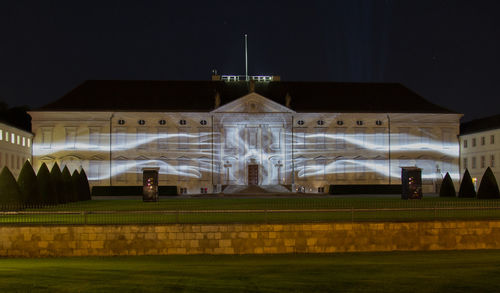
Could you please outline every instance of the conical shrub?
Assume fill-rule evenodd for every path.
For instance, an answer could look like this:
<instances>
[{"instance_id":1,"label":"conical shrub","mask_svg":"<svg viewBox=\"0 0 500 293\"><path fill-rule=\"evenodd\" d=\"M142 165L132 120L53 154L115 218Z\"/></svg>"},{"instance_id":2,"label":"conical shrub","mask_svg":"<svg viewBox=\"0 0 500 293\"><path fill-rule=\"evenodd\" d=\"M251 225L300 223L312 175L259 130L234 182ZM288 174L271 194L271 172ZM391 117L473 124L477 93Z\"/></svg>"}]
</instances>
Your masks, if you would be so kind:
<instances>
[{"instance_id":1,"label":"conical shrub","mask_svg":"<svg viewBox=\"0 0 500 293\"><path fill-rule=\"evenodd\" d=\"M63 195L65 199L65 202L74 202L76 201L76 197L72 180L71 174L66 165L63 169L62 173L63 189Z\"/></svg>"},{"instance_id":2,"label":"conical shrub","mask_svg":"<svg viewBox=\"0 0 500 293\"><path fill-rule=\"evenodd\" d=\"M497 182L495 177L493 173L490 168L491 167L488 167L482 177L479 189L478 188L477 197L479 199L493 199L500 198L500 194Z\"/></svg>"},{"instance_id":3,"label":"conical shrub","mask_svg":"<svg viewBox=\"0 0 500 293\"><path fill-rule=\"evenodd\" d=\"M83 168L80 173L80 187L82 194L82 200L91 200L91 195L90 188L87 176Z\"/></svg>"},{"instance_id":4,"label":"conical shrub","mask_svg":"<svg viewBox=\"0 0 500 293\"><path fill-rule=\"evenodd\" d=\"M451 177L448 172L447 172L442 182L442 183L439 196L442 197L456 197L456 192Z\"/></svg>"},{"instance_id":5,"label":"conical shrub","mask_svg":"<svg viewBox=\"0 0 500 293\"><path fill-rule=\"evenodd\" d=\"M50 179L54 194L57 199L56 203L65 203L66 201L65 197L61 170L56 162L52 168L51 172L50 173Z\"/></svg>"},{"instance_id":6,"label":"conical shrub","mask_svg":"<svg viewBox=\"0 0 500 293\"><path fill-rule=\"evenodd\" d=\"M75 169L71 177L73 186L74 188L74 192L76 196L76 201L82 201L83 196L81 190L80 185L80 176L79 172Z\"/></svg>"},{"instance_id":7,"label":"conical shrub","mask_svg":"<svg viewBox=\"0 0 500 293\"><path fill-rule=\"evenodd\" d=\"M476 197L476 193L472 179L468 170L469 169L466 169L463 176L462 181L460 185L458 196L458 197L467 198L472 198Z\"/></svg>"},{"instance_id":8,"label":"conical shrub","mask_svg":"<svg viewBox=\"0 0 500 293\"><path fill-rule=\"evenodd\" d=\"M8 168L5 166L0 174L0 210L16 210L22 207L21 194L17 183L14 177Z\"/></svg>"},{"instance_id":9,"label":"conical shrub","mask_svg":"<svg viewBox=\"0 0 500 293\"><path fill-rule=\"evenodd\" d=\"M48 168L46 164L43 162L37 174L37 180L40 197L42 204L57 204L57 196L54 192L54 188L52 187L50 173Z\"/></svg>"},{"instance_id":10,"label":"conical shrub","mask_svg":"<svg viewBox=\"0 0 500 293\"><path fill-rule=\"evenodd\" d=\"M29 161L26 161L23 166L19 175L17 184L18 183L21 194L21 197L24 204L30 206L41 204L41 200L38 186L37 177L34 171L32 166Z\"/></svg>"}]
</instances>

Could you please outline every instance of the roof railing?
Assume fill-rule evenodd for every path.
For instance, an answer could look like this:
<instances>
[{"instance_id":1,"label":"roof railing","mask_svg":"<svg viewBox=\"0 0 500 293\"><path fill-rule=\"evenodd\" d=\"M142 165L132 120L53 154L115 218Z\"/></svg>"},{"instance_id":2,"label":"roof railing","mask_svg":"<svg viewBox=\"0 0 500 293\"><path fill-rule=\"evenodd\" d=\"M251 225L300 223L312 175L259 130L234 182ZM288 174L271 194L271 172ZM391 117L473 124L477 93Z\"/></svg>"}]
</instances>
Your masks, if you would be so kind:
<instances>
[{"instance_id":1,"label":"roof railing","mask_svg":"<svg viewBox=\"0 0 500 293\"><path fill-rule=\"evenodd\" d=\"M226 82L245 81L247 80L247 77L244 75L226 75L218 76L214 75L213 77L212 75L212 80L221 80ZM248 76L248 81L249 80L253 80L259 82L265 82L278 81L280 80L279 76L273 76L257 75L255 76Z\"/></svg>"}]
</instances>

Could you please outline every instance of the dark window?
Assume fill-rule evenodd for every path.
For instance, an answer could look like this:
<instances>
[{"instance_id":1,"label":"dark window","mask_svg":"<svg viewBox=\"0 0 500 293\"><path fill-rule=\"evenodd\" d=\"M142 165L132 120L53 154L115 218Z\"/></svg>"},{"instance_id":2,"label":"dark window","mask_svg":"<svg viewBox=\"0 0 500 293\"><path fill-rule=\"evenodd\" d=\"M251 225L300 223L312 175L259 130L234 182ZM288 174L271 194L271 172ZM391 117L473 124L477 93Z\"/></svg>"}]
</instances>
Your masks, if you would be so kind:
<instances>
[{"instance_id":1,"label":"dark window","mask_svg":"<svg viewBox=\"0 0 500 293\"><path fill-rule=\"evenodd\" d=\"M304 121L302 120L298 120L297 123L299 125L304 125Z\"/></svg>"},{"instance_id":2,"label":"dark window","mask_svg":"<svg viewBox=\"0 0 500 293\"><path fill-rule=\"evenodd\" d=\"M337 125L343 125L344 124L342 120L338 120L337 123Z\"/></svg>"},{"instance_id":3,"label":"dark window","mask_svg":"<svg viewBox=\"0 0 500 293\"><path fill-rule=\"evenodd\" d=\"M121 119L119 121L118 119L118 124L121 125L125 124L125 120Z\"/></svg>"},{"instance_id":4,"label":"dark window","mask_svg":"<svg viewBox=\"0 0 500 293\"><path fill-rule=\"evenodd\" d=\"M495 142L494 138L496 137L493 135L491 135L490 138L490 144L494 144Z\"/></svg>"},{"instance_id":5,"label":"dark window","mask_svg":"<svg viewBox=\"0 0 500 293\"><path fill-rule=\"evenodd\" d=\"M363 125L363 121L359 120L357 122L356 120L356 124L359 126Z\"/></svg>"},{"instance_id":6,"label":"dark window","mask_svg":"<svg viewBox=\"0 0 500 293\"><path fill-rule=\"evenodd\" d=\"M481 137L481 145L485 145L485 137Z\"/></svg>"},{"instance_id":7,"label":"dark window","mask_svg":"<svg viewBox=\"0 0 500 293\"><path fill-rule=\"evenodd\" d=\"M464 148L467 148L468 146L468 141L466 140L464 140L463 143Z\"/></svg>"},{"instance_id":8,"label":"dark window","mask_svg":"<svg viewBox=\"0 0 500 293\"><path fill-rule=\"evenodd\" d=\"M324 125L324 121L322 120L318 120L317 123L317 125Z\"/></svg>"},{"instance_id":9,"label":"dark window","mask_svg":"<svg viewBox=\"0 0 500 293\"><path fill-rule=\"evenodd\" d=\"M207 123L207 121L205 120L201 120L200 123L202 125L206 125Z\"/></svg>"},{"instance_id":10,"label":"dark window","mask_svg":"<svg viewBox=\"0 0 500 293\"><path fill-rule=\"evenodd\" d=\"M382 126L382 121L381 120L377 120L376 123L376 125L380 126L381 124Z\"/></svg>"},{"instance_id":11,"label":"dark window","mask_svg":"<svg viewBox=\"0 0 500 293\"><path fill-rule=\"evenodd\" d=\"M166 120L162 120L164 119L160 120L159 121L160 126L161 125L165 125L166 124Z\"/></svg>"},{"instance_id":12,"label":"dark window","mask_svg":"<svg viewBox=\"0 0 500 293\"><path fill-rule=\"evenodd\" d=\"M143 119L139 120L138 121L139 126L140 125L144 125L145 124L145 120L141 120Z\"/></svg>"},{"instance_id":13,"label":"dark window","mask_svg":"<svg viewBox=\"0 0 500 293\"><path fill-rule=\"evenodd\" d=\"M187 121L186 123L186 120L183 120L183 119L179 121L179 124L182 125L186 125Z\"/></svg>"}]
</instances>

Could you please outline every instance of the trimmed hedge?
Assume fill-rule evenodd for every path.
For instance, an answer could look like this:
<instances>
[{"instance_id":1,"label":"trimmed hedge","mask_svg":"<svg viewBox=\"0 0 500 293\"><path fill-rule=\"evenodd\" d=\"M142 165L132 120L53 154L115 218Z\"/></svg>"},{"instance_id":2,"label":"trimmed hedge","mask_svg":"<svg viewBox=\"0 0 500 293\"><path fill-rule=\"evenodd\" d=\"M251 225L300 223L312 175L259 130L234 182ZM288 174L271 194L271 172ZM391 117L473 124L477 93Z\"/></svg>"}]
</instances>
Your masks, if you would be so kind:
<instances>
[{"instance_id":1,"label":"trimmed hedge","mask_svg":"<svg viewBox=\"0 0 500 293\"><path fill-rule=\"evenodd\" d=\"M66 202L76 202L77 198L75 192L75 188L73 185L71 174L66 165L63 169L62 173L63 191L63 195L65 199Z\"/></svg>"},{"instance_id":2,"label":"trimmed hedge","mask_svg":"<svg viewBox=\"0 0 500 293\"><path fill-rule=\"evenodd\" d=\"M476 197L476 193L472 179L468 170L469 169L465 169L465 170L459 190L458 197L465 198L472 198Z\"/></svg>"},{"instance_id":3,"label":"trimmed hedge","mask_svg":"<svg viewBox=\"0 0 500 293\"><path fill-rule=\"evenodd\" d=\"M29 161L26 161L23 166L19 175L17 183L18 183L23 203L28 204L26 205L40 204L41 202L37 178L32 166Z\"/></svg>"},{"instance_id":4,"label":"trimmed hedge","mask_svg":"<svg viewBox=\"0 0 500 293\"><path fill-rule=\"evenodd\" d=\"M401 194L402 190L402 184L366 184L362 185L329 185L329 194L335 195L354 194Z\"/></svg>"},{"instance_id":5,"label":"trimmed hedge","mask_svg":"<svg viewBox=\"0 0 500 293\"><path fill-rule=\"evenodd\" d=\"M80 183L78 187L79 190L81 190L81 196L80 200L84 201L87 200L91 200L91 194L90 187L87 176L84 170L85 169L81 169L80 174Z\"/></svg>"},{"instance_id":6,"label":"trimmed hedge","mask_svg":"<svg viewBox=\"0 0 500 293\"><path fill-rule=\"evenodd\" d=\"M454 187L453 181L452 181L451 177L448 172L447 172L442 182L439 195L441 197L456 197L456 191Z\"/></svg>"},{"instance_id":7,"label":"trimmed hedge","mask_svg":"<svg viewBox=\"0 0 500 293\"><path fill-rule=\"evenodd\" d=\"M0 174L0 204L2 210L14 210L20 207L22 203L21 198L21 193L19 189L18 185L14 177L8 168L5 166Z\"/></svg>"},{"instance_id":8,"label":"trimmed hedge","mask_svg":"<svg viewBox=\"0 0 500 293\"><path fill-rule=\"evenodd\" d=\"M50 179L54 194L55 194L55 198L57 199L56 203L66 203L66 200L64 192L64 185L61 171L57 163L58 162L55 162L51 170L50 175Z\"/></svg>"},{"instance_id":9,"label":"trimmed hedge","mask_svg":"<svg viewBox=\"0 0 500 293\"><path fill-rule=\"evenodd\" d=\"M493 173L490 168L491 167L488 167L482 177L479 189L478 188L477 197L479 199L493 199L500 198L500 194L498 185L495 177Z\"/></svg>"},{"instance_id":10,"label":"trimmed hedge","mask_svg":"<svg viewBox=\"0 0 500 293\"><path fill-rule=\"evenodd\" d=\"M92 189L92 196L142 196L143 192L143 186L94 186ZM159 186L159 196L172 196L177 195L177 186Z\"/></svg>"},{"instance_id":11,"label":"trimmed hedge","mask_svg":"<svg viewBox=\"0 0 500 293\"><path fill-rule=\"evenodd\" d=\"M43 204L57 204L57 197L52 186L49 169L45 163L42 163L41 167L40 167L37 175L37 179L40 197Z\"/></svg>"}]
</instances>

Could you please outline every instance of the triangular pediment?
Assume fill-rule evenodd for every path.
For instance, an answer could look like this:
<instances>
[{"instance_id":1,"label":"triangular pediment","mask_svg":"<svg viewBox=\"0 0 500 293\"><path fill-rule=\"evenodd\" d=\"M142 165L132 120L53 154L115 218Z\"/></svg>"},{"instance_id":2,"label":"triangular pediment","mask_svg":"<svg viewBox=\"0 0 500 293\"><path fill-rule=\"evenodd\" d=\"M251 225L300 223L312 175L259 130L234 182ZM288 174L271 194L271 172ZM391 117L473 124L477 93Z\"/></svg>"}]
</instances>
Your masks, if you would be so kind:
<instances>
[{"instance_id":1,"label":"triangular pediment","mask_svg":"<svg viewBox=\"0 0 500 293\"><path fill-rule=\"evenodd\" d=\"M256 93L250 93L246 95L222 106L212 111L212 113L295 113L294 111L288 108L265 97Z\"/></svg>"}]
</instances>

